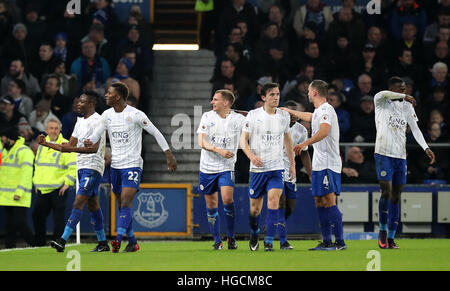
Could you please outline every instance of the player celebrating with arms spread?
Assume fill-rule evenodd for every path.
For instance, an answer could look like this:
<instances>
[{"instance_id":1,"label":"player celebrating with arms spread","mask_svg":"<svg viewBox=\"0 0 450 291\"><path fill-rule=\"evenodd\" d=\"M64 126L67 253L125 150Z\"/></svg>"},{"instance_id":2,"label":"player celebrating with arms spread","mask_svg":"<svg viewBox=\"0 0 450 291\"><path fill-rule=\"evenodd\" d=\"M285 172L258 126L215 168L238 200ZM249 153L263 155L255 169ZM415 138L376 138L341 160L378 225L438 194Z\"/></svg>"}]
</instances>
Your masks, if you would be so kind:
<instances>
[{"instance_id":1,"label":"player celebrating with arms spread","mask_svg":"<svg viewBox=\"0 0 450 291\"><path fill-rule=\"evenodd\" d=\"M346 250L346 246L343 237L342 216L336 204L336 196L340 194L342 164L339 147L339 126L337 116L333 107L326 102L327 94L328 84L321 80L315 80L309 85L308 92L309 101L314 104L315 109L313 113L296 111L285 108L283 109L303 120L311 123L312 132L311 137L294 148L296 154L300 153L306 146L313 145L314 150L312 164L312 192L314 196L320 222L322 232L323 240L318 246L309 250ZM332 225L334 225L336 242L332 244Z\"/></svg>"},{"instance_id":2,"label":"player celebrating with arms spread","mask_svg":"<svg viewBox=\"0 0 450 291\"><path fill-rule=\"evenodd\" d=\"M241 131L244 123L245 117L238 113L233 112L231 108L235 100L234 94L230 91L225 89L216 91L211 102L213 109L204 113L201 120L197 131L198 135L198 142L201 148L200 167L199 193L204 194L207 210L208 222L215 241L213 248L218 251L223 248L222 241L220 235L220 223L218 209L218 191L220 188L224 210L227 229L227 235L228 249L237 249L234 231L234 223L235 211L233 199L234 185L234 170Z\"/></svg>"},{"instance_id":3,"label":"player celebrating with arms spread","mask_svg":"<svg viewBox=\"0 0 450 291\"><path fill-rule=\"evenodd\" d=\"M123 82L116 82L109 87L105 95L107 105L112 107L104 112L98 126L93 133L84 143L86 147L90 147L97 143L103 133L107 129L112 151L111 172L111 182L112 190L118 199L119 215L116 240L111 242L113 252L119 252L121 244L122 238L127 235L129 243L125 250L127 252L133 252L139 250L139 245L134 237L134 233L132 229L132 214L131 209L133 200L140 187L143 165L143 160L141 156L142 144L142 131L143 129L155 137L158 144L164 152L166 156L169 171L175 171L177 166L176 161L164 137L143 112L130 106L126 103L129 93L128 87Z\"/></svg>"},{"instance_id":4,"label":"player celebrating with arms spread","mask_svg":"<svg viewBox=\"0 0 450 291\"><path fill-rule=\"evenodd\" d=\"M379 201L379 225L380 229L378 243L380 248L398 249L394 239L399 220L400 210L400 198L403 188L406 183L406 131L408 124L416 141L423 149L431 161L430 164L434 163L435 156L428 146L417 124L418 120L413 107L415 104L415 99L411 96L405 94L406 86L404 80L398 77L393 77L388 80L388 87L389 91L381 91L374 96L375 110L375 118L377 133L375 147L375 158L377 174L381 190L381 197Z\"/></svg>"},{"instance_id":5,"label":"player celebrating with arms spread","mask_svg":"<svg viewBox=\"0 0 450 291\"><path fill-rule=\"evenodd\" d=\"M286 112L278 108L280 97L280 93L278 84L272 83L266 83L261 90L261 97L264 102L264 106L250 111L246 117L245 124L243 128L240 143L242 149L249 159L251 163L250 168L250 181L249 186L250 208L249 220L251 230L250 247L251 251L256 251L259 247L259 218L263 203L264 194L267 193L268 198L267 202L266 235L264 243L264 251L273 251L273 240L277 229L279 202L284 186L283 180L284 164L283 160L284 146L290 162L289 172L291 181L295 175L295 163L292 139L289 133L290 115Z\"/></svg>"}]
</instances>

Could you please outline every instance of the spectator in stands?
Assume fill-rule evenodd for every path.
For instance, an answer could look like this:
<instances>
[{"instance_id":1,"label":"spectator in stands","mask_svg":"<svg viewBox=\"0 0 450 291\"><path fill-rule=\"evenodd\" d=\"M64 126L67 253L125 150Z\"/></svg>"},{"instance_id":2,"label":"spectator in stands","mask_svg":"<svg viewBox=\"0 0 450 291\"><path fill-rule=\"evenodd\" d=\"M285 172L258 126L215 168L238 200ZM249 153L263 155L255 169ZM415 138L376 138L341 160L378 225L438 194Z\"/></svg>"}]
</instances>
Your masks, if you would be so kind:
<instances>
[{"instance_id":1,"label":"spectator in stands","mask_svg":"<svg viewBox=\"0 0 450 291\"><path fill-rule=\"evenodd\" d=\"M327 102L331 105L332 105L335 110L338 119L340 135L340 142L344 142L348 141L348 136L351 126L351 117L349 112L341 107L342 103L342 94L341 94L337 92L329 92L327 98Z\"/></svg>"},{"instance_id":2,"label":"spectator in stands","mask_svg":"<svg viewBox=\"0 0 450 291\"><path fill-rule=\"evenodd\" d=\"M130 26L127 33L126 37L121 39L118 44L116 55L117 59L120 59L126 51L133 49L136 54L136 63L141 64L142 70L142 74L141 78L152 78L153 54L152 47L141 36L138 26Z\"/></svg>"},{"instance_id":3,"label":"spectator in stands","mask_svg":"<svg viewBox=\"0 0 450 291\"><path fill-rule=\"evenodd\" d=\"M417 89L421 91L424 89L424 72L422 66L416 62L414 58L413 53L409 48L403 48L399 53L397 60L390 65L389 72L389 76L396 76L409 77L413 80L415 84Z\"/></svg>"},{"instance_id":4,"label":"spectator in stands","mask_svg":"<svg viewBox=\"0 0 450 291\"><path fill-rule=\"evenodd\" d=\"M410 23L414 25L417 29L417 35L419 39L423 39L423 37L427 24L427 17L426 13L418 3L414 0L399 0L397 3L397 7L392 8L391 21L391 33L395 41L396 40L401 40L402 36L402 29L405 23Z\"/></svg>"},{"instance_id":5,"label":"spectator in stands","mask_svg":"<svg viewBox=\"0 0 450 291\"><path fill-rule=\"evenodd\" d=\"M311 106L312 107L309 101L308 96L308 88L311 81L311 79L306 76L302 75L297 78L291 88L282 99L284 105L284 101L288 100L292 100L300 104L306 109L310 112Z\"/></svg>"},{"instance_id":6,"label":"spectator in stands","mask_svg":"<svg viewBox=\"0 0 450 291\"><path fill-rule=\"evenodd\" d=\"M431 72L431 79L428 84L427 91L430 92L432 91L434 87L441 86L439 87L444 87L448 90L449 90L448 81L448 65L442 62L438 62L433 65Z\"/></svg>"},{"instance_id":7,"label":"spectator in stands","mask_svg":"<svg viewBox=\"0 0 450 291\"><path fill-rule=\"evenodd\" d=\"M36 95L35 102L36 103L42 100L47 100L51 104L50 107L51 111L61 120L62 116L66 113L70 111L71 106L72 102L69 98L61 94L59 90L61 85L59 77L53 74L52 74L47 77L47 79L44 87L44 91L40 94Z\"/></svg>"},{"instance_id":8,"label":"spectator in stands","mask_svg":"<svg viewBox=\"0 0 450 291\"><path fill-rule=\"evenodd\" d=\"M357 82L357 86L349 91L345 105L345 106L350 112L354 111L355 112L359 110L361 105L360 100L362 97L367 95L372 96L376 93L375 92L372 86L372 81L371 77L367 74L363 73L364 74L359 75Z\"/></svg>"},{"instance_id":9,"label":"spectator in stands","mask_svg":"<svg viewBox=\"0 0 450 291\"><path fill-rule=\"evenodd\" d=\"M13 26L12 35L13 37L8 39L5 44L2 51L2 57L8 60L15 60L17 59L22 60L23 65L27 67L31 64L35 57L37 49L36 50L37 45L34 43L28 41L28 37L27 30L26 26L22 23L18 23Z\"/></svg>"},{"instance_id":10,"label":"spectator in stands","mask_svg":"<svg viewBox=\"0 0 450 291\"><path fill-rule=\"evenodd\" d=\"M386 82L386 77L388 70L385 61L379 57L377 57L377 53L374 46L370 43L366 43L363 48L354 68L353 72L354 76L358 76L364 73L370 76L372 80L373 86L375 91L379 91L383 89Z\"/></svg>"},{"instance_id":11,"label":"spectator in stands","mask_svg":"<svg viewBox=\"0 0 450 291\"><path fill-rule=\"evenodd\" d=\"M126 23L124 24L126 25L125 29L125 33L121 34L126 34L128 27L132 26L136 26L140 28L140 31L142 36L144 40L152 46L154 42L154 38L153 31L151 25L151 23L145 20L140 9L140 6L136 5L133 5L130 10L130 12Z\"/></svg>"},{"instance_id":12,"label":"spectator in stands","mask_svg":"<svg viewBox=\"0 0 450 291\"><path fill-rule=\"evenodd\" d=\"M418 169L418 171L421 175L422 180L444 180L449 181L450 176L449 173L449 166L450 162L448 152L448 148L443 148L435 147L433 151L436 157L436 162L430 166L429 160L425 158L420 155L416 164ZM441 136L441 128L438 122L429 124L427 134L423 136L426 138L427 143L445 143L449 141L445 139Z\"/></svg>"},{"instance_id":13,"label":"spectator in stands","mask_svg":"<svg viewBox=\"0 0 450 291\"><path fill-rule=\"evenodd\" d=\"M258 76L267 75L271 75L274 81L278 83L282 86L288 78L290 74L291 62L289 58L289 45L287 40L280 37L280 33L277 24L273 23L267 23L263 29L263 36L257 43L255 49L256 54L255 56L258 66Z\"/></svg>"},{"instance_id":14,"label":"spectator in stands","mask_svg":"<svg viewBox=\"0 0 450 291\"><path fill-rule=\"evenodd\" d=\"M85 37L81 39L81 43L83 43L87 40L91 40L95 43L97 55L103 58L107 61L110 66L115 63L115 52L114 52L110 42L105 38L104 27L102 24L93 24L90 28L88 33Z\"/></svg>"},{"instance_id":15,"label":"spectator in stands","mask_svg":"<svg viewBox=\"0 0 450 291\"><path fill-rule=\"evenodd\" d=\"M375 118L373 97L369 95L364 95L360 100L360 111L351 111L351 125L350 140L357 142L375 142L376 134Z\"/></svg>"},{"instance_id":16,"label":"spectator in stands","mask_svg":"<svg viewBox=\"0 0 450 291\"><path fill-rule=\"evenodd\" d=\"M348 38L345 33L338 34L334 45L331 49L328 58L329 66L328 73L328 78L334 79L339 77L346 79L353 79L353 70L348 67L354 67L357 61L357 56L352 48Z\"/></svg>"},{"instance_id":17,"label":"spectator in stands","mask_svg":"<svg viewBox=\"0 0 450 291\"><path fill-rule=\"evenodd\" d=\"M63 32L57 32L55 36L55 40L54 38L55 44L53 50L54 55L59 59L65 63L70 65L73 61L75 56L74 55L72 49L69 48L68 43L68 37L67 33Z\"/></svg>"},{"instance_id":18,"label":"spectator in stands","mask_svg":"<svg viewBox=\"0 0 450 291\"><path fill-rule=\"evenodd\" d=\"M433 88L432 96L429 96L423 103L423 119L425 120L429 120L429 116L432 111L435 110L439 110L442 112L447 112L447 114L450 110L450 102L448 99L448 93L446 87L437 86Z\"/></svg>"},{"instance_id":19,"label":"spectator in stands","mask_svg":"<svg viewBox=\"0 0 450 291\"><path fill-rule=\"evenodd\" d=\"M272 23L276 23L279 29L279 33L280 37L285 39L287 40L291 40L295 37L292 26L287 24L284 16L284 12L282 11L281 6L277 4L274 4L270 6L268 14L268 22Z\"/></svg>"},{"instance_id":20,"label":"spectator in stands","mask_svg":"<svg viewBox=\"0 0 450 291\"><path fill-rule=\"evenodd\" d=\"M426 68L427 70L431 70L433 65L438 62L442 62L448 65L450 62L448 40L446 41L440 41L433 45L433 46L432 50L427 53L426 56L427 61L426 64ZM450 27L448 27L444 29L450 34Z\"/></svg>"},{"instance_id":21,"label":"spectator in stands","mask_svg":"<svg viewBox=\"0 0 450 291\"><path fill-rule=\"evenodd\" d=\"M355 146L356 147L352 147L348 150L347 157L348 157L347 161L343 163L342 174L342 183L347 184L358 184L377 183L376 169L374 163L369 161L365 160L364 155L360 148Z\"/></svg>"},{"instance_id":22,"label":"spectator in stands","mask_svg":"<svg viewBox=\"0 0 450 291\"><path fill-rule=\"evenodd\" d=\"M366 43L371 43L374 47L379 60L383 60L387 63L389 63L394 59L396 54L394 52L392 41L380 27L374 26L370 26L367 31L367 39Z\"/></svg>"},{"instance_id":23,"label":"spectator in stands","mask_svg":"<svg viewBox=\"0 0 450 291\"><path fill-rule=\"evenodd\" d=\"M26 117L17 110L15 108L14 99L10 96L7 95L0 98L0 127L4 129L5 128L17 126L19 130L20 135L28 141L32 136L33 132Z\"/></svg>"},{"instance_id":24,"label":"spectator in stands","mask_svg":"<svg viewBox=\"0 0 450 291\"><path fill-rule=\"evenodd\" d=\"M424 33L423 40L424 44L429 44L433 43L438 39L440 26L441 27L448 27L450 24L450 7L444 7L440 9L439 9L437 13L437 21L434 22L428 25Z\"/></svg>"},{"instance_id":25,"label":"spectator in stands","mask_svg":"<svg viewBox=\"0 0 450 291\"><path fill-rule=\"evenodd\" d=\"M90 40L86 40L82 45L82 55L73 62L70 70L71 74L75 74L80 84L83 88L88 82L93 82L96 88L104 88L105 82L110 76L110 67L106 60L96 54L96 46L94 42Z\"/></svg>"},{"instance_id":26,"label":"spectator in stands","mask_svg":"<svg viewBox=\"0 0 450 291\"><path fill-rule=\"evenodd\" d=\"M396 51L399 52L406 48L411 49L413 57L416 63L423 65L425 60L424 55L425 51L422 43L422 39L417 36L417 30L416 26L412 23L404 23L401 33L401 39L396 42Z\"/></svg>"},{"instance_id":27,"label":"spectator in stands","mask_svg":"<svg viewBox=\"0 0 450 291\"><path fill-rule=\"evenodd\" d=\"M50 105L50 101L48 100L43 99L37 103L35 107L35 110L32 111L29 117L29 121L30 125L36 134L43 134L47 125L47 121L54 119L60 120L51 112Z\"/></svg>"},{"instance_id":28,"label":"spectator in stands","mask_svg":"<svg viewBox=\"0 0 450 291\"><path fill-rule=\"evenodd\" d=\"M328 47L333 47L338 35L344 33L346 34L350 43L351 43L354 50L359 52L363 46L365 41L366 35L366 30L365 25L361 18L354 17L353 10L348 7L342 7L339 11L337 18L334 19L332 23L331 23L327 32L327 39Z\"/></svg>"},{"instance_id":29,"label":"spectator in stands","mask_svg":"<svg viewBox=\"0 0 450 291\"><path fill-rule=\"evenodd\" d=\"M23 62L19 59L13 59L10 63L9 70L7 74L2 78L1 83L1 94L3 95L7 93L9 82L14 79L18 79L22 80L25 84L25 92L24 90L25 95L32 97L33 96L41 91L39 84L36 78L30 73L26 70Z\"/></svg>"},{"instance_id":30,"label":"spectator in stands","mask_svg":"<svg viewBox=\"0 0 450 291\"><path fill-rule=\"evenodd\" d=\"M61 133L63 137L70 140L70 138L72 135L79 114L77 110L77 106L79 99L79 97L77 97L73 99L72 106L72 110L62 116L61 121L62 126ZM96 107L96 112L100 114L104 111L98 111Z\"/></svg>"},{"instance_id":31,"label":"spectator in stands","mask_svg":"<svg viewBox=\"0 0 450 291\"><path fill-rule=\"evenodd\" d=\"M108 40L113 44L115 44L117 40L117 34L120 30L120 21L117 15L112 6L112 0L95 0L89 8L88 14L92 15L93 23L101 23L105 28L105 35Z\"/></svg>"},{"instance_id":32,"label":"spectator in stands","mask_svg":"<svg viewBox=\"0 0 450 291\"><path fill-rule=\"evenodd\" d=\"M441 135L442 139L449 141L449 135L448 126L441 111L437 109L432 111L431 110L429 117L429 123L427 124L431 125L433 123L438 123L440 126L441 131Z\"/></svg>"},{"instance_id":33,"label":"spectator in stands","mask_svg":"<svg viewBox=\"0 0 450 291\"><path fill-rule=\"evenodd\" d=\"M129 105L135 108L138 108L138 101L134 96L130 95L127 99L127 105Z\"/></svg>"},{"instance_id":34,"label":"spectator in stands","mask_svg":"<svg viewBox=\"0 0 450 291\"><path fill-rule=\"evenodd\" d=\"M227 47L225 53L225 57L229 59L235 64L236 70L236 74L243 75L250 79L255 79L256 77L256 70L254 70L254 66L252 66L249 60L243 56L243 48L241 44L239 43L230 43Z\"/></svg>"},{"instance_id":35,"label":"spectator in stands","mask_svg":"<svg viewBox=\"0 0 450 291\"><path fill-rule=\"evenodd\" d=\"M15 106L14 110L16 110L25 116L29 116L29 115L33 109L33 102L31 98L23 93L25 90L25 84L22 80L18 79L13 79L15 80L11 80L8 86L8 95L13 98Z\"/></svg>"},{"instance_id":36,"label":"spectator in stands","mask_svg":"<svg viewBox=\"0 0 450 291\"><path fill-rule=\"evenodd\" d=\"M249 3L244 0L232 0L229 5L225 6L220 16L216 33L217 37L216 41L216 45L223 47L227 34L236 23L237 21L242 19L246 21L248 30L247 35L250 40L253 41L259 38L259 25L257 16L253 5Z\"/></svg>"},{"instance_id":37,"label":"spectator in stands","mask_svg":"<svg viewBox=\"0 0 450 291\"><path fill-rule=\"evenodd\" d=\"M59 78L61 85L59 90L61 94L66 96L70 99L72 99L76 97L79 91L79 86L78 81L76 75L72 74L70 75L66 74L66 63L60 59L59 59L56 65L55 69L53 73L55 75ZM45 85L46 80L48 76L44 76L43 79Z\"/></svg>"},{"instance_id":38,"label":"spectator in stands","mask_svg":"<svg viewBox=\"0 0 450 291\"><path fill-rule=\"evenodd\" d=\"M33 63L30 70L31 72L38 80L41 83L43 75L48 75L54 71L59 60L54 54L54 52L52 44L48 42L44 42L40 45L39 52L39 58L35 61Z\"/></svg>"},{"instance_id":39,"label":"spectator in stands","mask_svg":"<svg viewBox=\"0 0 450 291\"><path fill-rule=\"evenodd\" d=\"M232 83L234 84L239 96L243 98L246 98L252 95L254 90L254 86L250 80L244 76L240 76L235 73L235 67L233 62L228 59L223 59L221 65L220 73L214 75L211 81L213 82L212 94L217 90L224 88L224 83Z\"/></svg>"},{"instance_id":40,"label":"spectator in stands","mask_svg":"<svg viewBox=\"0 0 450 291\"><path fill-rule=\"evenodd\" d=\"M111 84L119 81L124 83L128 86L130 95L139 100L141 95L141 89L139 83L128 74L132 68L132 64L131 60L125 58L121 58L118 63L116 67L116 73L110 78L106 82L106 88L109 88Z\"/></svg>"},{"instance_id":41,"label":"spectator in stands","mask_svg":"<svg viewBox=\"0 0 450 291\"><path fill-rule=\"evenodd\" d=\"M14 24L20 21L15 16L11 6L10 1L4 0L0 0L0 46L1 48L4 44L6 40L5 36L9 35L11 31Z\"/></svg>"},{"instance_id":42,"label":"spectator in stands","mask_svg":"<svg viewBox=\"0 0 450 291\"><path fill-rule=\"evenodd\" d=\"M319 0L308 0L305 5L299 7L295 12L293 20L293 27L295 31L298 38L304 36L304 25L307 23L314 23L317 29L316 34L316 38L322 40L326 38L326 33L328 29L330 24L333 20L332 12L330 7L323 3Z\"/></svg>"},{"instance_id":43,"label":"spectator in stands","mask_svg":"<svg viewBox=\"0 0 450 291\"><path fill-rule=\"evenodd\" d=\"M44 41L48 41L49 39L46 33L48 24L48 22L41 18L39 5L31 3L26 5L24 13L25 18L24 23L27 29L27 44L33 43L33 47L38 48L40 44Z\"/></svg>"},{"instance_id":44,"label":"spectator in stands","mask_svg":"<svg viewBox=\"0 0 450 291\"><path fill-rule=\"evenodd\" d=\"M304 52L304 57L297 57L296 55L295 63L297 67L301 67L302 64L311 64L314 68L314 78L325 80L327 79L327 60L325 60L321 54L318 41L314 40L310 40L305 43Z\"/></svg>"}]
</instances>

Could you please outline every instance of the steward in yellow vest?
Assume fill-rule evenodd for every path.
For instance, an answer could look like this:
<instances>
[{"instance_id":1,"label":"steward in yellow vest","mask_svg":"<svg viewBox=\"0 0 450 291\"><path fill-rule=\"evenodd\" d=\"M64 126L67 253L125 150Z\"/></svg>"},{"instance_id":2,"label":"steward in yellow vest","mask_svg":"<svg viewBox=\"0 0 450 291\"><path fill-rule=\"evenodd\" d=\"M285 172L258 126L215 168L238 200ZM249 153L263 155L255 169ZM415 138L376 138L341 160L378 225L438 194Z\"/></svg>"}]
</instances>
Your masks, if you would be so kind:
<instances>
[{"instance_id":1,"label":"steward in yellow vest","mask_svg":"<svg viewBox=\"0 0 450 291\"><path fill-rule=\"evenodd\" d=\"M55 239L60 237L64 231L65 221L65 212L67 196L67 189L72 186L75 186L76 178L76 153L62 153L47 147L39 146L36 154L35 163L35 171L33 179L33 184L37 191L36 200L36 204L32 215L34 224L36 244L38 246L46 245L46 221L51 211L53 211L54 225L54 229L53 236ZM45 132L47 132L46 141L50 143L62 144L69 142L61 134L61 124L59 120L55 119L50 119L47 123Z\"/></svg>"},{"instance_id":2,"label":"steward in yellow vest","mask_svg":"<svg viewBox=\"0 0 450 291\"><path fill-rule=\"evenodd\" d=\"M17 127L12 127L4 130L1 134L1 143L3 148L2 157L2 164L0 167L0 206L5 206L6 229L5 244L6 248L16 248L16 233L20 232L28 244L33 245L33 234L26 221L27 211L31 204L32 187L33 167L34 155L31 149L25 145L25 141L23 137L19 137L19 135Z\"/></svg>"}]
</instances>

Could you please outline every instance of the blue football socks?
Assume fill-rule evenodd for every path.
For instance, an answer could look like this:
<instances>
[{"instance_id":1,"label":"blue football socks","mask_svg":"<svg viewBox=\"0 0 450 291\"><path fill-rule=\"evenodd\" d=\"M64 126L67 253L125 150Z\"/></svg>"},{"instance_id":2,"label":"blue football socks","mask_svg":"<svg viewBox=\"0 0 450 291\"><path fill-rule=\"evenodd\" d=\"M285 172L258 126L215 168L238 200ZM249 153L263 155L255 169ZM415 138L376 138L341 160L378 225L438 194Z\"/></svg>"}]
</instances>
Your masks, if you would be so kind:
<instances>
[{"instance_id":1,"label":"blue football socks","mask_svg":"<svg viewBox=\"0 0 450 291\"><path fill-rule=\"evenodd\" d=\"M378 204L379 210L379 227L380 231L385 231L387 230L388 212L388 200L382 197L381 197L379 201L379 206Z\"/></svg>"},{"instance_id":2,"label":"blue football socks","mask_svg":"<svg viewBox=\"0 0 450 291\"><path fill-rule=\"evenodd\" d=\"M277 232L279 237L280 243L280 244L284 244L287 240L286 217L285 219L285 210L284 208L280 208L279 210L278 208L278 219Z\"/></svg>"},{"instance_id":3,"label":"blue football socks","mask_svg":"<svg viewBox=\"0 0 450 291\"><path fill-rule=\"evenodd\" d=\"M66 224L62 238L66 241L68 241L69 238L76 226L80 220L82 212L82 210L74 208L73 208L70 216Z\"/></svg>"},{"instance_id":4,"label":"blue football socks","mask_svg":"<svg viewBox=\"0 0 450 291\"><path fill-rule=\"evenodd\" d=\"M273 242L277 228L278 220L278 209L267 209L266 226L266 230L265 243L268 243L273 244Z\"/></svg>"},{"instance_id":5,"label":"blue football socks","mask_svg":"<svg viewBox=\"0 0 450 291\"><path fill-rule=\"evenodd\" d=\"M213 236L215 243L221 242L220 233L220 221L219 217L218 208L207 208L207 215L210 231Z\"/></svg>"},{"instance_id":6,"label":"blue football socks","mask_svg":"<svg viewBox=\"0 0 450 291\"><path fill-rule=\"evenodd\" d=\"M324 243L331 244L332 242L332 234L331 225L328 216L328 211L323 207L317 207L320 224L323 240Z\"/></svg>"},{"instance_id":7,"label":"blue football socks","mask_svg":"<svg viewBox=\"0 0 450 291\"><path fill-rule=\"evenodd\" d=\"M119 212L119 217L117 231L117 236L116 238L120 243L126 234L126 232L131 222L132 217L131 216L131 208L121 208Z\"/></svg>"},{"instance_id":8,"label":"blue football socks","mask_svg":"<svg viewBox=\"0 0 450 291\"><path fill-rule=\"evenodd\" d=\"M105 230L104 232L103 214L101 209L100 207L97 211L89 213L91 214L91 219L90 221L93 228L96 234L97 238L97 239L99 242L104 241L106 241Z\"/></svg>"},{"instance_id":9,"label":"blue football socks","mask_svg":"<svg viewBox=\"0 0 450 291\"><path fill-rule=\"evenodd\" d=\"M235 218L235 210L234 203L230 203L232 204L224 205L224 210L225 218L227 229L227 236L230 238L235 236L234 230Z\"/></svg>"},{"instance_id":10,"label":"blue football socks","mask_svg":"<svg viewBox=\"0 0 450 291\"><path fill-rule=\"evenodd\" d=\"M388 216L388 230L387 237L391 239L394 239L398 225L400 216L400 203L391 203L389 200L388 207L389 211Z\"/></svg>"}]
</instances>

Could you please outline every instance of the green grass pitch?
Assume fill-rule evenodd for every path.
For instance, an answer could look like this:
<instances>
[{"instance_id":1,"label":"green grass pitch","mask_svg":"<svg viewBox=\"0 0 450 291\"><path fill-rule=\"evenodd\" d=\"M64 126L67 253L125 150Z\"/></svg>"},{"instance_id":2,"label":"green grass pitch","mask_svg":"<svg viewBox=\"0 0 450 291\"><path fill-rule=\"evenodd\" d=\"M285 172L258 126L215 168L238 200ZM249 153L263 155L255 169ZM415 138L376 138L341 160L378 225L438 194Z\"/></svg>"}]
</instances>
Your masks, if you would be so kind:
<instances>
[{"instance_id":1,"label":"green grass pitch","mask_svg":"<svg viewBox=\"0 0 450 291\"><path fill-rule=\"evenodd\" d=\"M274 242L275 252L264 252L261 240L259 252L250 252L247 241L238 241L238 250L228 250L224 242L224 250L212 251L212 241L140 241L141 250L135 253L89 253L96 244L68 245L64 253L59 253L49 247L11 250L0 250L0 271L7 270L37 270L64 271L71 267L76 256L67 256L75 249L79 255L79 266L81 271L110 270L118 271L123 270L135 271L140 270L175 271L291 271L314 270L344 270L364 271L371 266L375 258L379 259L378 266L381 271L436 270L450 270L450 239L398 239L400 250L382 250L378 248L376 241L347 241L348 249L344 251L321 252L306 250L316 245L317 241L300 240L291 242L295 250L281 251L278 247L278 241ZM372 250L377 251L377 256L370 255Z\"/></svg>"}]
</instances>

